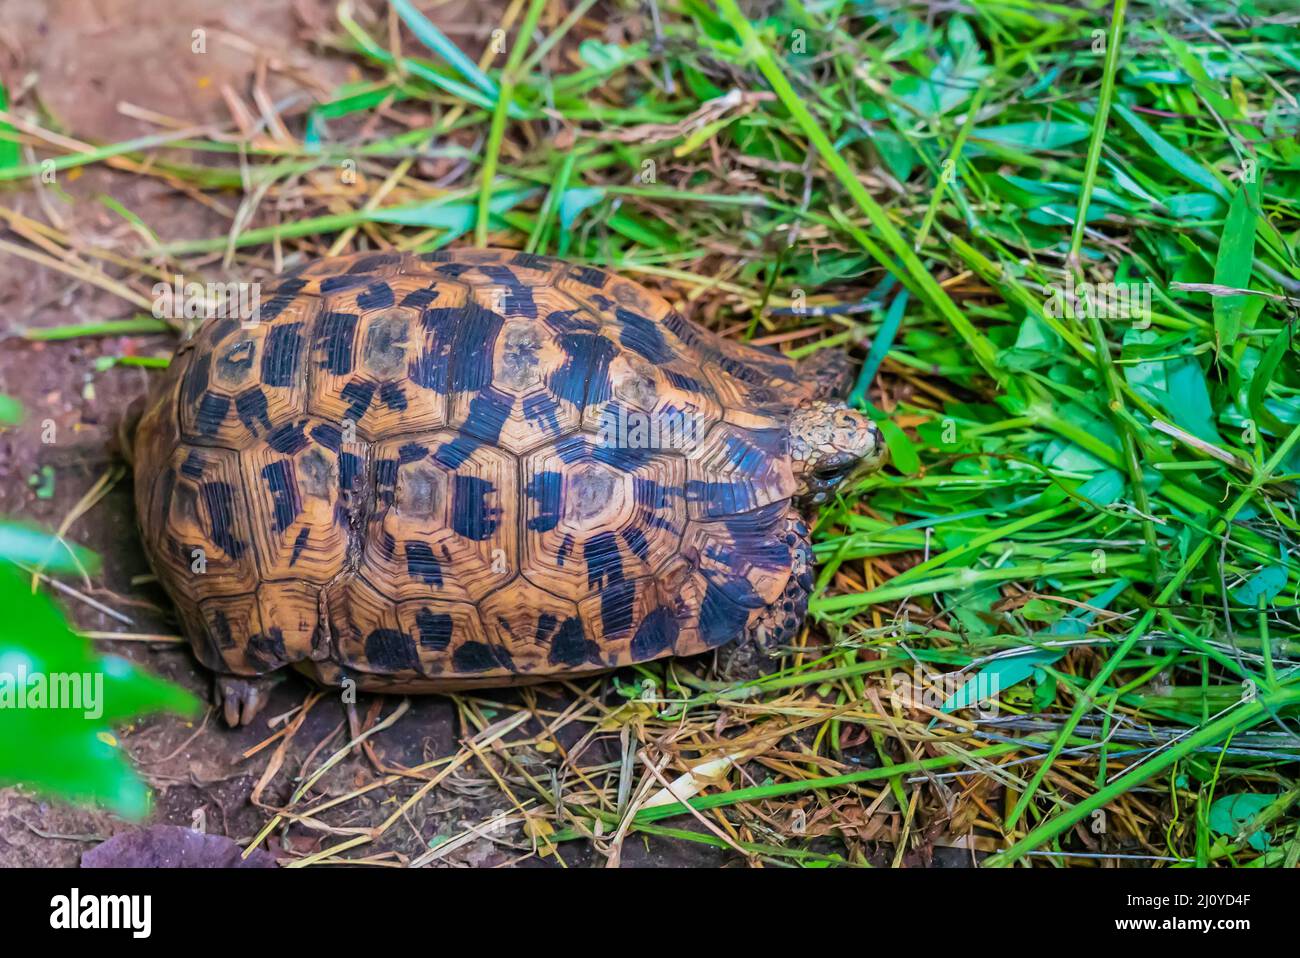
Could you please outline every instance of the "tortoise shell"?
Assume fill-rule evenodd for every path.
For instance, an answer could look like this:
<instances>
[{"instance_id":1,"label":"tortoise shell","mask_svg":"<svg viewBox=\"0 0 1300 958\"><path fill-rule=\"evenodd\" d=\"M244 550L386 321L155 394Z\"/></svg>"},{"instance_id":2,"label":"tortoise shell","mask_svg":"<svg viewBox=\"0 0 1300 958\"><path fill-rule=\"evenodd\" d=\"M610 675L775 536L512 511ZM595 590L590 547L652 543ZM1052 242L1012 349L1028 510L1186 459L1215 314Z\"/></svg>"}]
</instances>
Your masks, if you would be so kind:
<instances>
[{"instance_id":1,"label":"tortoise shell","mask_svg":"<svg viewBox=\"0 0 1300 958\"><path fill-rule=\"evenodd\" d=\"M292 664L330 685L350 678L366 689L423 691L530 681L704 651L736 639L791 581L795 542L786 522L795 485L786 444L785 419L808 391L782 356L728 341L688 321L643 286L596 269L511 251L461 251L410 255L379 253L316 262L281 278L262 298L256 322L210 318L183 344L147 402L135 441L135 494L146 550L201 662L222 674L253 677ZM661 422L690 424L676 443L632 441L632 432Z\"/></svg>"}]
</instances>

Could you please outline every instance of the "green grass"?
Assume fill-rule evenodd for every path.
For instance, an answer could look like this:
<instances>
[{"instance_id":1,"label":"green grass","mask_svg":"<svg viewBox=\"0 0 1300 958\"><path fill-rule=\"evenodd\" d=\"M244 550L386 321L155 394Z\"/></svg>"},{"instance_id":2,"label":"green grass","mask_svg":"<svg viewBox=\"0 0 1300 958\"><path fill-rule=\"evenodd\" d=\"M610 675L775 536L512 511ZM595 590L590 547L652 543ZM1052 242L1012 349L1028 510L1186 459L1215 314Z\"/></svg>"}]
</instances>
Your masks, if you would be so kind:
<instances>
[{"instance_id":1,"label":"green grass","mask_svg":"<svg viewBox=\"0 0 1300 958\"><path fill-rule=\"evenodd\" d=\"M392 4L410 32L396 57L383 24L343 21L334 39L365 65L367 77L296 119L302 145L246 149L250 188L288 189L302 173L353 160L368 182L348 212L310 201L304 213L225 236L193 236L140 252L199 277L202 253L233 248L235 271L267 268L269 243L314 257L346 234L354 245L426 250L461 241L515 246L606 266L670 291L700 321L800 354L848 344L870 365L855 394L884 424L895 464L824 509L815 531L820 569L809 648L783 673L748 690L720 689L661 668L648 669L667 710L638 720L639 740L683 717L706 728L724 702L745 702L739 721L754 735L797 714L814 716L798 744L811 764L769 760L767 782L738 779L691 800L697 812L763 808L725 821L747 853L769 861L822 862L804 834L775 826L796 808L829 816L840 860L862 863L880 840L914 848L924 834L977 835L988 864L1071 861L1068 851L1205 865L1294 863L1300 855L1300 820L1294 808L1300 701L1296 481L1300 476L1300 370L1291 338L1300 298L1300 109L1300 39L1289 4L1247 0L1231 17L1218 4L973 2L967 17L891 4L789 1L748 18L735 0L660 2L661 34L614 47L591 26L604 7L515 3L504 52L474 62L406 2ZM178 162L165 135L53 158L60 169L112 159L213 192L233 187L228 142L187 139L200 159ZM942 673L1002 682L997 720L981 721L959 692L950 701L958 726L891 698L897 681ZM539 787L531 792L554 822L548 848L620 822L624 806L576 812ZM1052 290L1111 281L1148 295L1136 317L1078 307ZM631 816L630 826L667 839L726 845L718 836L650 825L686 811L675 803ZM384 100L430 114L423 130L364 123ZM421 151L457 173L437 188L410 160ZM884 838L863 839L848 811L871 804ZM0 179L31 175L15 158ZM866 753L841 744L865 730Z\"/></svg>"}]
</instances>

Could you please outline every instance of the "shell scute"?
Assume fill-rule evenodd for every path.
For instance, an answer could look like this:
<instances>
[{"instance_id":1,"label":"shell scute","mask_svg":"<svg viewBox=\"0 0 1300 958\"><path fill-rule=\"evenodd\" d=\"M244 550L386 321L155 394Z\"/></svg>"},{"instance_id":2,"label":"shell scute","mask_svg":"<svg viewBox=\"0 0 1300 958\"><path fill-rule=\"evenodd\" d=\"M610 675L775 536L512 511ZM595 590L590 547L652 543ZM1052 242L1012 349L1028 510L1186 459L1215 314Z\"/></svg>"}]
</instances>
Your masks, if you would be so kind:
<instances>
[{"instance_id":1,"label":"shell scute","mask_svg":"<svg viewBox=\"0 0 1300 958\"><path fill-rule=\"evenodd\" d=\"M742 514L758 508L788 501L795 492L796 484L786 448L784 432L777 428L750 429L728 423L715 427L687 459L686 503L691 519L718 518Z\"/></svg>"},{"instance_id":2,"label":"shell scute","mask_svg":"<svg viewBox=\"0 0 1300 958\"><path fill-rule=\"evenodd\" d=\"M652 574L677 552L685 520L684 495L687 462L681 457L645 450L605 446L591 436L575 435L527 456L523 461L524 574L536 585L574 601L637 577Z\"/></svg>"},{"instance_id":3,"label":"shell scute","mask_svg":"<svg viewBox=\"0 0 1300 958\"><path fill-rule=\"evenodd\" d=\"M518 464L511 455L487 444L464 442L464 435L443 430L437 433L376 443L374 507L364 534L364 560L366 571L398 600L432 595L475 602L518 571Z\"/></svg>"},{"instance_id":4,"label":"shell scute","mask_svg":"<svg viewBox=\"0 0 1300 958\"><path fill-rule=\"evenodd\" d=\"M156 477L145 527L158 532L153 555L160 577L192 602L209 595L250 594L256 589L259 577L238 454L224 449L178 445Z\"/></svg>"},{"instance_id":5,"label":"shell scute","mask_svg":"<svg viewBox=\"0 0 1300 958\"><path fill-rule=\"evenodd\" d=\"M180 427L185 437L191 441L239 449L261 437L289 417L302 414L306 403L305 356L318 301L308 297L297 297L280 311L274 321L244 322L236 318L212 319L198 328L193 341L192 356L183 377L179 399Z\"/></svg>"},{"instance_id":6,"label":"shell scute","mask_svg":"<svg viewBox=\"0 0 1300 958\"><path fill-rule=\"evenodd\" d=\"M384 436L443 426L447 421L448 362L459 344L439 338L437 318L466 306L468 291L454 282L433 282L417 277L400 276L335 291L322 300L322 314L316 326L311 353L309 410L312 414L344 425L351 424L358 436L371 440ZM350 276L350 279L371 280L374 276Z\"/></svg>"},{"instance_id":7,"label":"shell scute","mask_svg":"<svg viewBox=\"0 0 1300 958\"><path fill-rule=\"evenodd\" d=\"M305 419L287 422L270 433L266 440L240 453L241 479L251 505L250 531L262 581L299 580L324 585L345 566L349 545L349 524L364 477L367 450L361 442L345 442L340 430L329 421Z\"/></svg>"},{"instance_id":8,"label":"shell scute","mask_svg":"<svg viewBox=\"0 0 1300 958\"><path fill-rule=\"evenodd\" d=\"M490 305L497 288L480 285L473 292L481 321L473 349L474 363L463 362L454 383L449 419L452 426L517 454L575 431L581 422L587 366L574 351L572 339L537 319L537 302L532 303L532 315L515 310L497 311ZM567 306L552 289L535 293L543 302L546 316L557 311L554 306ZM449 317L459 328L465 317Z\"/></svg>"}]
</instances>

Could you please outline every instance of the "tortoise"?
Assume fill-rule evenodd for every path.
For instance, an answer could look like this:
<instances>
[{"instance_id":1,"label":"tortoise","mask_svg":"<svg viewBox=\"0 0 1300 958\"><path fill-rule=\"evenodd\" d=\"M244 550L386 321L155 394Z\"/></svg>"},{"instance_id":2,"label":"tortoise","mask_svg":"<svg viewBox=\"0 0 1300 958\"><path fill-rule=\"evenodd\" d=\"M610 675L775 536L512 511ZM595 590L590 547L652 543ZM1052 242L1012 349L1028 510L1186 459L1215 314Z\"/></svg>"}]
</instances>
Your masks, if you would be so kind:
<instances>
[{"instance_id":1,"label":"tortoise","mask_svg":"<svg viewBox=\"0 0 1300 958\"><path fill-rule=\"evenodd\" d=\"M184 343L146 400L133 439L134 495L146 553L200 662L216 674L215 695L230 725L251 722L276 671L292 665L324 685L403 693L521 684L594 673L672 655L694 655L724 646L775 649L801 629L812 584L808 510L856 475L881 464L885 448L871 419L842 402L852 372L846 356L826 349L804 362L723 338L686 319L655 292L599 269L509 250L482 249L410 254L382 252L319 260L282 275L260 298L256 319L210 318Z\"/></svg>"}]
</instances>

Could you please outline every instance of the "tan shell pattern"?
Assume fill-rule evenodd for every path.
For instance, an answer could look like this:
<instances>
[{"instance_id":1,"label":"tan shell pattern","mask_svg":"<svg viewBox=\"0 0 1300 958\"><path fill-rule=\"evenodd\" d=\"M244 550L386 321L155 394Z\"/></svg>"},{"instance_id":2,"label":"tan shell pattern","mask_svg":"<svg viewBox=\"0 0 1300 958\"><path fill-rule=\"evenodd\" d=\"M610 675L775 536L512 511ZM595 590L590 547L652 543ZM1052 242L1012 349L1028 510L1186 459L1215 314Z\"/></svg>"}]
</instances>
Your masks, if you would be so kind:
<instances>
[{"instance_id":1,"label":"tan shell pattern","mask_svg":"<svg viewBox=\"0 0 1300 958\"><path fill-rule=\"evenodd\" d=\"M251 676L293 664L329 684L350 677L363 688L420 691L537 680L706 650L737 638L786 588L793 558L785 522L794 488L784 426L793 403L804 395L792 363L771 352L728 342L686 320L643 286L602 271L514 251L484 250L407 255L380 253L320 261L278 280L254 323L209 319L181 349L150 397L135 441L136 499L145 545L201 662L219 672Z\"/></svg>"}]
</instances>

